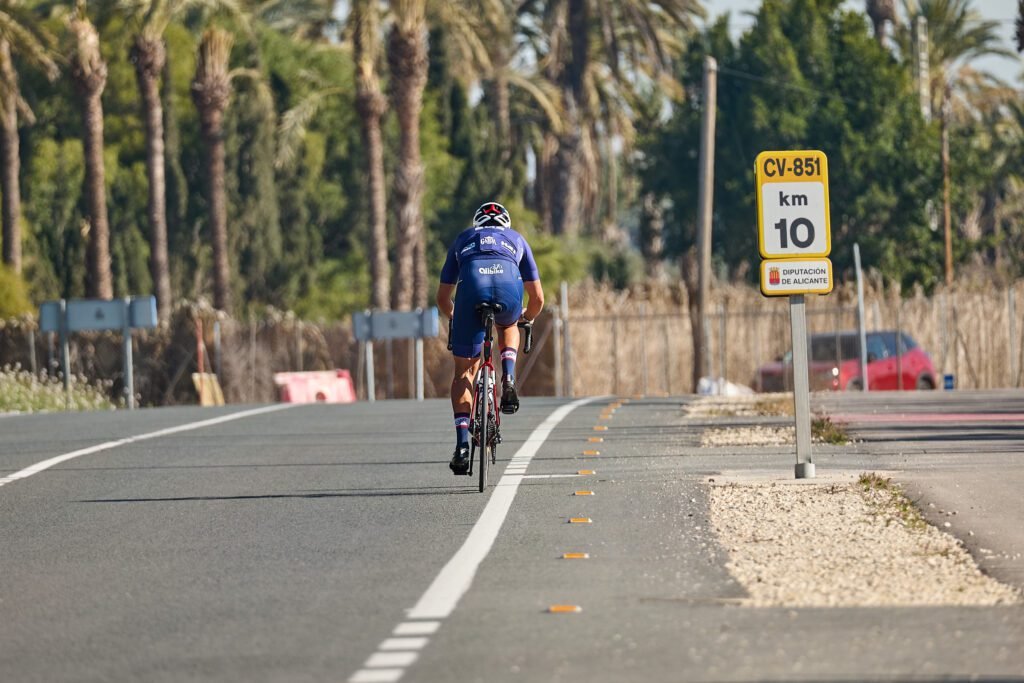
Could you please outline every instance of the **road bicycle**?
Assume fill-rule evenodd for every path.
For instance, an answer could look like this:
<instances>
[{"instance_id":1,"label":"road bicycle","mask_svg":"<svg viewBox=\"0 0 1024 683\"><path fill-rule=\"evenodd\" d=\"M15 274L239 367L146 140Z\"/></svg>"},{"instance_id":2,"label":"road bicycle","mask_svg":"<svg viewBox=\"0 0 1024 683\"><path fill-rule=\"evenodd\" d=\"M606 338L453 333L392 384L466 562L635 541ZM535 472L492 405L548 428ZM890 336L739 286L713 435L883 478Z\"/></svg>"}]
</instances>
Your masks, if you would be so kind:
<instances>
[{"instance_id":1,"label":"road bicycle","mask_svg":"<svg viewBox=\"0 0 1024 683\"><path fill-rule=\"evenodd\" d=\"M481 317L484 324L484 337L479 366L474 382L474 394L470 425L471 443L470 464L467 475L473 477L474 462L477 462L477 471L479 491L484 492L487 487L489 466L496 463L496 446L501 443L499 399L495 370L492 359L494 315L505 311L503 306L486 302L477 305L475 310ZM527 355L532 349L532 322L519 321L518 326L524 331L523 350ZM449 349L452 348L451 339L452 321L449 320Z\"/></svg>"}]
</instances>

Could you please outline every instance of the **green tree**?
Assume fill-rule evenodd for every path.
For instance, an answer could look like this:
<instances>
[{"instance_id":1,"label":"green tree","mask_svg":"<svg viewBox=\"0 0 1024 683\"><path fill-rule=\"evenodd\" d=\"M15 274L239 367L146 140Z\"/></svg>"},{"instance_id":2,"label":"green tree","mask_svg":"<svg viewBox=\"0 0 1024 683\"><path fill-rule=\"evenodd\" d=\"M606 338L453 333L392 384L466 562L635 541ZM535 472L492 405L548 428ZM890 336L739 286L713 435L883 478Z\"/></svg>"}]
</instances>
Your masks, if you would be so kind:
<instances>
[{"instance_id":1,"label":"green tree","mask_svg":"<svg viewBox=\"0 0 1024 683\"><path fill-rule=\"evenodd\" d=\"M633 132L629 117L630 104L639 94L656 86L671 88L670 67L672 58L678 55L683 45L681 37L693 28L693 19L704 11L694 0L625 0L613 3L590 0L560 0L544 3L531 0L525 4L543 31L535 42L538 63L545 64L546 76L560 88L566 121L560 135L549 135L539 156L539 204L547 225L554 234L577 235L585 217L584 209L593 206L599 181L600 139L602 135L629 141Z\"/></svg>"}]
</instances>

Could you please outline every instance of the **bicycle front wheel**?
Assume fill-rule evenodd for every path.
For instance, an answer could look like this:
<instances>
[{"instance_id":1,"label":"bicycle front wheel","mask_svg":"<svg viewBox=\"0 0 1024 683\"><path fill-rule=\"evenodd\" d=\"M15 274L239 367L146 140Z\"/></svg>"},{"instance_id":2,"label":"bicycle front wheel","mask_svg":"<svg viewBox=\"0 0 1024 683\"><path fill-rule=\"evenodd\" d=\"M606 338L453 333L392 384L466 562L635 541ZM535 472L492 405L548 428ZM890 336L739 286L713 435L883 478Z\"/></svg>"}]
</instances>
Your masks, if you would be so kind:
<instances>
[{"instance_id":1,"label":"bicycle front wheel","mask_svg":"<svg viewBox=\"0 0 1024 683\"><path fill-rule=\"evenodd\" d=\"M480 426L479 466L478 470L479 482L479 491L482 492L486 489L487 483L489 452L489 445L491 437L490 428L488 417L493 378L492 379L490 368L485 366L481 368L482 378L482 394L478 403L478 413L476 417Z\"/></svg>"}]
</instances>

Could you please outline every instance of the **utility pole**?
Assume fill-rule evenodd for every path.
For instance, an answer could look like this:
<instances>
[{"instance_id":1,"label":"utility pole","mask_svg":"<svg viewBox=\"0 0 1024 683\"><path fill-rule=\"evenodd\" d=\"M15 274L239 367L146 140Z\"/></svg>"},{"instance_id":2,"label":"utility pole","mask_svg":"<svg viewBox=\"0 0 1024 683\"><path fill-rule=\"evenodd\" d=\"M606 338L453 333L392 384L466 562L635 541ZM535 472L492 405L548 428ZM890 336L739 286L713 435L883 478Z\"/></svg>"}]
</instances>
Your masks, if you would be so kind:
<instances>
[{"instance_id":1,"label":"utility pole","mask_svg":"<svg viewBox=\"0 0 1024 683\"><path fill-rule=\"evenodd\" d=\"M715 128L717 108L717 62L713 57L707 56L704 63L703 80L704 101L700 153L698 224L698 300L699 336L694 351L694 391L703 373L710 377L710 359L708 337L709 290L711 261L711 241L713 201L715 145Z\"/></svg>"},{"instance_id":2,"label":"utility pole","mask_svg":"<svg viewBox=\"0 0 1024 683\"><path fill-rule=\"evenodd\" d=\"M950 162L949 143L949 122L951 110L951 88L947 81L944 88L941 115L941 155L943 178L944 224L945 252L945 281L947 286L951 286L953 282L953 264L952 241L951 214Z\"/></svg>"},{"instance_id":3,"label":"utility pole","mask_svg":"<svg viewBox=\"0 0 1024 683\"><path fill-rule=\"evenodd\" d=\"M914 35L915 77L922 114L926 122L930 121L932 117L930 87L930 74L928 24L927 20L922 14L916 17L914 28Z\"/></svg>"}]
</instances>

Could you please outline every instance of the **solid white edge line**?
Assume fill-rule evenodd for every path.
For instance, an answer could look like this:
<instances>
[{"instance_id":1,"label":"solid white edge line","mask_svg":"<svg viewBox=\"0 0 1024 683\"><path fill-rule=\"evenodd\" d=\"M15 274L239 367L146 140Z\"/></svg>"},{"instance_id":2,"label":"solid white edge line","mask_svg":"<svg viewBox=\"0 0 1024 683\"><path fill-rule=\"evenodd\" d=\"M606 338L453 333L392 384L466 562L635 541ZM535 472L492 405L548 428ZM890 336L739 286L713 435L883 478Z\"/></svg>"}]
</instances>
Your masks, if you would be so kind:
<instances>
[{"instance_id":1,"label":"solid white edge line","mask_svg":"<svg viewBox=\"0 0 1024 683\"><path fill-rule=\"evenodd\" d=\"M411 619L443 619L449 616L470 586L480 564L489 552L507 515L514 497L523 478L523 474L505 474L499 481L482 513L464 543L443 568L407 616ZM555 427L576 408L599 399L599 396L577 400L557 409L534 430L514 456L513 460L519 459L528 464Z\"/></svg>"},{"instance_id":2,"label":"solid white edge line","mask_svg":"<svg viewBox=\"0 0 1024 683\"><path fill-rule=\"evenodd\" d=\"M275 405L233 413L215 418L164 429L140 435L103 443L57 456L30 466L0 479L0 487L17 480L26 478L62 463L79 457L112 449L121 446L224 423L257 415L278 411L294 407L299 404L275 404Z\"/></svg>"}]
</instances>

